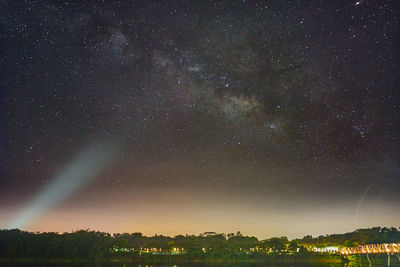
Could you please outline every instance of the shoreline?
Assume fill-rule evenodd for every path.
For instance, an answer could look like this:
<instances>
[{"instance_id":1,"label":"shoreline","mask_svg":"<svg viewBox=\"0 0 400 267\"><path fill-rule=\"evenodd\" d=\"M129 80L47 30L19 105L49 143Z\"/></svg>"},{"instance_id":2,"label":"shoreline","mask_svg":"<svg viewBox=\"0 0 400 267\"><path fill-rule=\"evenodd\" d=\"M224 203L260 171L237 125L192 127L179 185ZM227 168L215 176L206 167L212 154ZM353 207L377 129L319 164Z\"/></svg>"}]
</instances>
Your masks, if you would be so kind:
<instances>
[{"instance_id":1,"label":"shoreline","mask_svg":"<svg viewBox=\"0 0 400 267\"><path fill-rule=\"evenodd\" d=\"M328 257L320 255L316 257L300 257L293 255L268 255L263 257L243 258L194 258L172 257L166 257L162 256L146 258L134 258L134 257L102 259L97 260L79 259L59 259L37 258L16 258L10 259L0 258L0 263L44 263L49 264L88 263L127 263L150 264L231 264L237 263L260 264L317 264L341 264L347 262L339 256L328 255Z\"/></svg>"}]
</instances>

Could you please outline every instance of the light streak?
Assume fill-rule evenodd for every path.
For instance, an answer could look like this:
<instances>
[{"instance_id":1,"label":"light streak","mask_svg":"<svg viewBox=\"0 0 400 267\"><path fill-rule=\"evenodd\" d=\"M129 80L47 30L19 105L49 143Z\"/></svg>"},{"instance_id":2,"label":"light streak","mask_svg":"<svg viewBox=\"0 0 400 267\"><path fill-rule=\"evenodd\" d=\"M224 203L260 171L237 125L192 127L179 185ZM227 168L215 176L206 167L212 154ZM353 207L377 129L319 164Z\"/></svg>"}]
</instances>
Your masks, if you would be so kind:
<instances>
[{"instance_id":1,"label":"light streak","mask_svg":"<svg viewBox=\"0 0 400 267\"><path fill-rule=\"evenodd\" d=\"M32 201L19 215L15 220L10 223L6 228L10 229L21 228L25 226L73 194L96 178L104 169L112 163L115 158L115 147L113 144L105 142L98 142L82 150L74 160L63 169Z\"/></svg>"},{"instance_id":2,"label":"light streak","mask_svg":"<svg viewBox=\"0 0 400 267\"><path fill-rule=\"evenodd\" d=\"M374 184L375 183L371 183L365 190L362 195L358 203L357 208L355 214L355 228L359 227L358 226L358 218L360 209L365 198L368 192L372 187Z\"/></svg>"}]
</instances>

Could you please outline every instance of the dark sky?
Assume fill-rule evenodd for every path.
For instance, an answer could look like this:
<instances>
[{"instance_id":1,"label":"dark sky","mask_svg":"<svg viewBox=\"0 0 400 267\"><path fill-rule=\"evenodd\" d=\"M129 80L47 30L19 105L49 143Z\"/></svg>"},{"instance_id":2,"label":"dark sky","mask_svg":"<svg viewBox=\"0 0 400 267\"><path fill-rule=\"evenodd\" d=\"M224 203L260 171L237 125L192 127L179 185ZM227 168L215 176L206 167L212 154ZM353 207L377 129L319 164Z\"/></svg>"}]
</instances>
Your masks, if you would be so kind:
<instances>
[{"instance_id":1,"label":"dark sky","mask_svg":"<svg viewBox=\"0 0 400 267\"><path fill-rule=\"evenodd\" d=\"M400 2L392 0L328 1L108 1L101 2L69 1L0 1L0 77L1 81L0 128L0 228L15 227L35 231L68 231L85 228L114 232L141 232L148 234L200 233L205 231L242 232L260 237L287 235L291 237L349 231L369 226L398 226L400 220L399 93L399 20Z\"/></svg>"}]
</instances>

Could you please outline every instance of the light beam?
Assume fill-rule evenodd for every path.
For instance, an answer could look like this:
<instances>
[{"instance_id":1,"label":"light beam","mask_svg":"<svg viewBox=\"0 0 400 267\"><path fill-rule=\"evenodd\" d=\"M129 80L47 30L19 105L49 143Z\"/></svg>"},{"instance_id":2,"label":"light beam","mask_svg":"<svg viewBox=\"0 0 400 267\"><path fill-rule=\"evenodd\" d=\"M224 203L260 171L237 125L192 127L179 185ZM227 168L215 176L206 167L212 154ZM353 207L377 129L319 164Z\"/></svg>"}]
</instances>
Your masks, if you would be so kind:
<instances>
[{"instance_id":1,"label":"light beam","mask_svg":"<svg viewBox=\"0 0 400 267\"><path fill-rule=\"evenodd\" d=\"M30 223L38 217L58 204L69 197L97 177L99 173L112 163L115 158L115 146L109 143L100 142L83 149L73 161L63 169L41 193L22 211L18 217L7 226L8 229L21 228Z\"/></svg>"}]
</instances>

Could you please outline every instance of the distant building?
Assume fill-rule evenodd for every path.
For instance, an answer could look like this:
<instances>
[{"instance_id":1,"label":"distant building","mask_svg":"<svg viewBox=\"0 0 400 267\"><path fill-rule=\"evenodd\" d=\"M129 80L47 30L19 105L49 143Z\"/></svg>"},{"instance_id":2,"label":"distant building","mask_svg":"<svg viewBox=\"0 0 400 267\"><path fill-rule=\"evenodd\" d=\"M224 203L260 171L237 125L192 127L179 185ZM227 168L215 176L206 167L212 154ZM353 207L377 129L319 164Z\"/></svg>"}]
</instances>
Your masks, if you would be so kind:
<instances>
[{"instance_id":1,"label":"distant building","mask_svg":"<svg viewBox=\"0 0 400 267\"><path fill-rule=\"evenodd\" d=\"M216 232L205 232L204 231L203 236L207 237L211 237L216 235Z\"/></svg>"}]
</instances>

